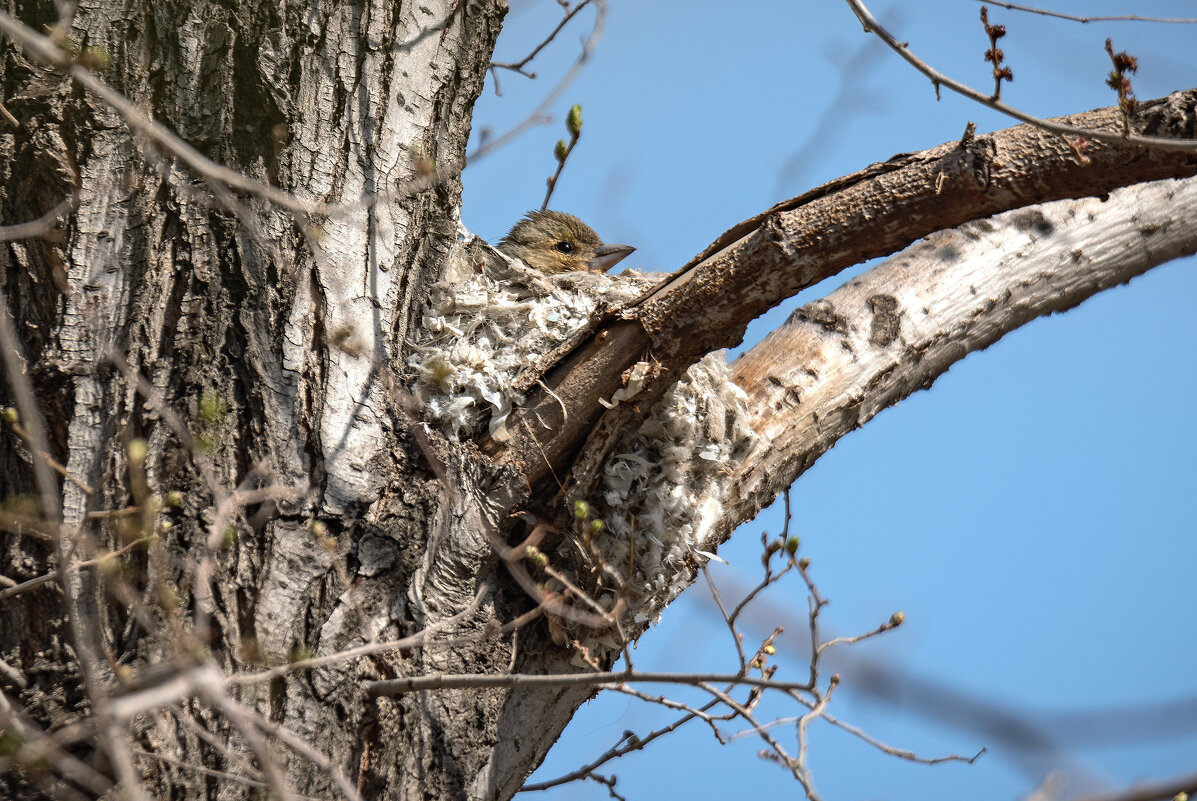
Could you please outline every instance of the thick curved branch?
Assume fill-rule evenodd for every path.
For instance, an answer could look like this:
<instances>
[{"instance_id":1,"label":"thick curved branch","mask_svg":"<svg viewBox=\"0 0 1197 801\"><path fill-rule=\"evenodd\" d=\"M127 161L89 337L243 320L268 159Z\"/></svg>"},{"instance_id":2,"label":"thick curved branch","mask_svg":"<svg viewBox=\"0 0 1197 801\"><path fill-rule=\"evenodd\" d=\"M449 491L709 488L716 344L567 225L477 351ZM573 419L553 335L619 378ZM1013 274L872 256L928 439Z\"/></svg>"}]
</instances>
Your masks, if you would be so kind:
<instances>
[{"instance_id":1,"label":"thick curved branch","mask_svg":"<svg viewBox=\"0 0 1197 801\"><path fill-rule=\"evenodd\" d=\"M624 372L641 360L654 363L658 381L635 400L640 409L703 354L741 342L747 323L784 299L852 265L895 252L926 235L1004 211L1060 199L1102 195L1120 186L1197 174L1197 155L1090 142L1080 155L1065 140L1034 125L1022 125L985 136L971 137L916 154L902 154L796 197L732 228L653 292L600 324L543 376L543 384L512 417L513 439L504 447L487 442L486 450L519 468L533 488L552 474L565 475L588 436L586 463L600 461L604 445L637 414L632 404L622 404L608 413L600 403L622 386ZM1133 126L1141 133L1184 139L1194 138L1197 89L1143 103ZM1116 106L1062 118L1067 125L1119 130L1122 118Z\"/></svg>"},{"instance_id":2,"label":"thick curved branch","mask_svg":"<svg viewBox=\"0 0 1197 801\"><path fill-rule=\"evenodd\" d=\"M792 314L788 321L732 364L736 382L748 393L760 444L729 480L731 494L721 526L725 535L765 506L843 436L864 424L881 410L926 387L968 353L985 348L1009 332L1038 317L1072 308L1095 293L1125 282L1159 264L1197 252L1197 178L1163 181L1113 191L1108 198L1060 201L975 222L937 234Z\"/></svg>"}]
</instances>

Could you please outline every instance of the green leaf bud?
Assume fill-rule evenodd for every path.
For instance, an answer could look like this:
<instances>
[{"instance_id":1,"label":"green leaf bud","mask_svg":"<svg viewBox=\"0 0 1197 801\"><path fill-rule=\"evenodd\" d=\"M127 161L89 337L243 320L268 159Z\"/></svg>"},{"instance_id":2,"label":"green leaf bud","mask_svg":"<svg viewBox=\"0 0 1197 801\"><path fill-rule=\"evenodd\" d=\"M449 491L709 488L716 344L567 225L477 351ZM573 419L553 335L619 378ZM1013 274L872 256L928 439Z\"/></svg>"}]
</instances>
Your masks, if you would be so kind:
<instances>
[{"instance_id":1,"label":"green leaf bud","mask_svg":"<svg viewBox=\"0 0 1197 801\"><path fill-rule=\"evenodd\" d=\"M577 137L580 133L582 126L582 108L580 104L574 104L569 111L566 120L566 126L567 130L573 137Z\"/></svg>"}]
</instances>

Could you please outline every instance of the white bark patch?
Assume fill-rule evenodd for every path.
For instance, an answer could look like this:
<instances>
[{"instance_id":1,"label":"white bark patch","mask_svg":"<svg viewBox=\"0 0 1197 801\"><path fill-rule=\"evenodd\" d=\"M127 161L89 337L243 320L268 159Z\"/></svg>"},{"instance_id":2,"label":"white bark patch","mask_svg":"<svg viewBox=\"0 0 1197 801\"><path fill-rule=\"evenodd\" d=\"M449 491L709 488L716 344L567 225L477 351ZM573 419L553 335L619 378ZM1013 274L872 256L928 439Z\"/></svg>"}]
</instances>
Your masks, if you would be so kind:
<instances>
[{"instance_id":1,"label":"white bark patch","mask_svg":"<svg viewBox=\"0 0 1197 801\"><path fill-rule=\"evenodd\" d=\"M415 35L427 19L409 31L373 5L339 7L326 19L310 19L315 46L303 58L304 73L321 75L320 80L304 80L297 101L302 124L295 125L294 170L315 200L349 204L393 193L418 172L416 164L437 154L424 153L424 140L437 110L430 97L453 76L443 63L447 57L444 37ZM381 422L382 387L373 374L374 366L391 357L387 347L400 300L399 271L392 268L409 246L411 222L400 204L381 202L330 216L322 225L314 256L326 331L352 347L353 354L329 347L319 433L327 476L325 502L333 513L376 498L384 478L367 466L390 447ZM288 331L288 341L310 341L310 331ZM449 15L448 7L436 10L437 20ZM398 48L387 45L394 38L408 42ZM432 87L423 93L415 87Z\"/></svg>"},{"instance_id":2,"label":"white bark patch","mask_svg":"<svg viewBox=\"0 0 1197 801\"><path fill-rule=\"evenodd\" d=\"M70 253L69 290L65 297L65 308L58 338L63 371L78 375L74 390L75 407L69 418L67 469L77 476L92 476L106 443L103 419L103 389L93 375L106 347L118 341L118 332L126 320L129 291L129 265L133 259L130 242L125 235L129 227L130 194L120 172L129 157L127 140L114 131L91 139L92 158L80 165L79 208L76 217L76 239ZM86 513L88 498L71 482L64 482L64 521L68 526L78 524Z\"/></svg>"}]
</instances>

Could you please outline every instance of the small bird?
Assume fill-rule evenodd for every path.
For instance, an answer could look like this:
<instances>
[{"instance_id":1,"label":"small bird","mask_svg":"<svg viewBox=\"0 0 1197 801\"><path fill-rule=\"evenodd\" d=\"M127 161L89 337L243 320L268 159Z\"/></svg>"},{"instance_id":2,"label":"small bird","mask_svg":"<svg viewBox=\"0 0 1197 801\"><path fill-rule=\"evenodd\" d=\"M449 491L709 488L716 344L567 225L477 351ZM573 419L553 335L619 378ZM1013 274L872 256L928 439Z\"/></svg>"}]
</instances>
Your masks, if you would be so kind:
<instances>
[{"instance_id":1,"label":"small bird","mask_svg":"<svg viewBox=\"0 0 1197 801\"><path fill-rule=\"evenodd\" d=\"M517 223L498 244L498 250L508 256L519 259L530 267L546 274L556 274L569 271L595 271L606 272L636 249L626 245L604 244L596 232L575 216L556 211L541 210L528 212L524 219Z\"/></svg>"}]
</instances>

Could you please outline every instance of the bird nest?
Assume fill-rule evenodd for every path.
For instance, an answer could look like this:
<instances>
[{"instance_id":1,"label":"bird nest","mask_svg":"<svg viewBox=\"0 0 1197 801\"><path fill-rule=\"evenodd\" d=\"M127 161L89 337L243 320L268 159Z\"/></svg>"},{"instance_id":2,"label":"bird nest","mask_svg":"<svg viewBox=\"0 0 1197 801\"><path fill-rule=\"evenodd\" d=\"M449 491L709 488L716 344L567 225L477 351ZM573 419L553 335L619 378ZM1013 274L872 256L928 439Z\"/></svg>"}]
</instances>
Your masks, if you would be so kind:
<instances>
[{"instance_id":1,"label":"bird nest","mask_svg":"<svg viewBox=\"0 0 1197 801\"><path fill-rule=\"evenodd\" d=\"M726 478L752 449L757 438L746 422L746 396L732 381L724 352L718 351L695 363L623 437L602 468L597 497L569 499L573 506L587 511L550 556L554 565L566 565L594 600L613 611L619 610L623 636L634 636L656 621L667 604L693 581L696 569L717 545L726 494ZM498 442L504 439L508 414L523 402L528 370L580 332L601 309L633 301L661 279L629 270L617 276L580 272L544 275L506 257L475 237L463 234L432 291L422 317L422 336L410 348L411 392L422 404L426 420L454 440L469 439L486 428ZM592 652L619 648L617 631L592 632L584 638ZM623 400L635 389L625 388Z\"/></svg>"},{"instance_id":2,"label":"bird nest","mask_svg":"<svg viewBox=\"0 0 1197 801\"><path fill-rule=\"evenodd\" d=\"M605 307L633 301L660 279L630 270L616 276L578 271L547 276L499 253L483 241L464 232L447 260L442 278L432 286L421 320L422 335L410 347L407 364L412 377L410 388L425 410L426 419L454 441L475 437L486 426L492 438L503 441L508 414L523 401L526 388L519 379L582 328Z\"/></svg>"}]
</instances>

